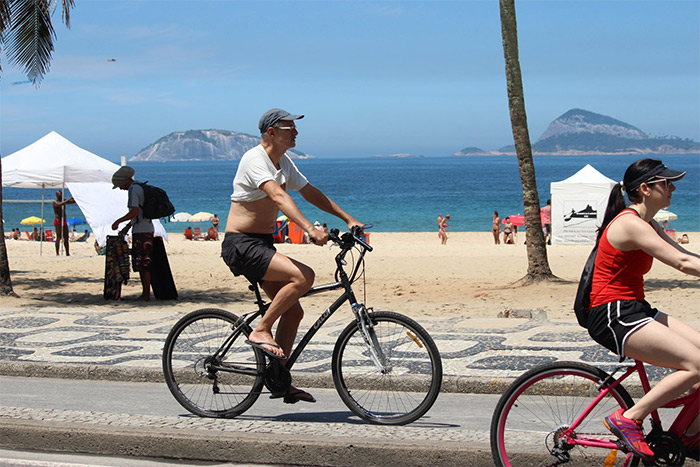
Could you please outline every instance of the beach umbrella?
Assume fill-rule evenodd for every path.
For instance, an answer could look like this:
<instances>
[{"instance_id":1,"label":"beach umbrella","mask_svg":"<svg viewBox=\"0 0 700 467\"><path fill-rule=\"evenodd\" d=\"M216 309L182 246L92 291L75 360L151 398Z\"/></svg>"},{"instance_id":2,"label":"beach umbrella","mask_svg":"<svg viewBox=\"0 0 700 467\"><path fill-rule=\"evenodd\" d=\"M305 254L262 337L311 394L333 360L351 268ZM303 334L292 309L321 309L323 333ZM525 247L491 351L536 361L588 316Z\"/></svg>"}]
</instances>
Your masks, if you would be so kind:
<instances>
[{"instance_id":1,"label":"beach umbrella","mask_svg":"<svg viewBox=\"0 0 700 467\"><path fill-rule=\"evenodd\" d=\"M667 210L669 209L663 209L659 211L658 211L656 215L652 218L656 221L661 223L664 222L676 220L678 216L674 213Z\"/></svg>"},{"instance_id":2,"label":"beach umbrella","mask_svg":"<svg viewBox=\"0 0 700 467\"><path fill-rule=\"evenodd\" d=\"M20 224L23 225L33 225L42 224L46 222L46 221L40 218L35 216L32 216L21 220Z\"/></svg>"},{"instance_id":3,"label":"beach umbrella","mask_svg":"<svg viewBox=\"0 0 700 467\"><path fill-rule=\"evenodd\" d=\"M86 221L82 219L78 218L68 218L66 222L68 226L75 226L79 225L86 224Z\"/></svg>"},{"instance_id":4,"label":"beach umbrella","mask_svg":"<svg viewBox=\"0 0 700 467\"><path fill-rule=\"evenodd\" d=\"M179 212L175 214L170 218L170 222L188 222L192 216L190 213L186 212Z\"/></svg>"},{"instance_id":5,"label":"beach umbrella","mask_svg":"<svg viewBox=\"0 0 700 467\"><path fill-rule=\"evenodd\" d=\"M213 217L213 213L203 212L198 212L189 218L188 222L204 222L208 221Z\"/></svg>"},{"instance_id":6,"label":"beach umbrella","mask_svg":"<svg viewBox=\"0 0 700 467\"><path fill-rule=\"evenodd\" d=\"M511 223L516 226L523 226L525 222L524 216L520 214L514 214L516 215L505 216L510 218ZM505 217L502 222L505 224Z\"/></svg>"}]
</instances>

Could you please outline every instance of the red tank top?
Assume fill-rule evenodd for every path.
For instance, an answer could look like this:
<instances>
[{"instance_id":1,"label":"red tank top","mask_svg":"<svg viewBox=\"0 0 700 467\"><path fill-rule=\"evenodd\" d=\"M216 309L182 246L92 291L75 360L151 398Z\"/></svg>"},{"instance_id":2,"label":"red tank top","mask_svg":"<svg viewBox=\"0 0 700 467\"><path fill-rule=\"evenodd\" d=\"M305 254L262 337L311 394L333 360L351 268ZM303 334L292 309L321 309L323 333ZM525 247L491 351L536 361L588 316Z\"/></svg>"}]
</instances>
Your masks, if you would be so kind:
<instances>
[{"instance_id":1,"label":"red tank top","mask_svg":"<svg viewBox=\"0 0 700 467\"><path fill-rule=\"evenodd\" d=\"M628 208L622 211L605 229L600 240L597 253L592 281L591 296L591 307L597 306L618 300L645 300L643 276L651 269L653 258L642 250L621 251L612 246L607 239L608 228L621 216L629 214L638 215L634 210Z\"/></svg>"}]
</instances>

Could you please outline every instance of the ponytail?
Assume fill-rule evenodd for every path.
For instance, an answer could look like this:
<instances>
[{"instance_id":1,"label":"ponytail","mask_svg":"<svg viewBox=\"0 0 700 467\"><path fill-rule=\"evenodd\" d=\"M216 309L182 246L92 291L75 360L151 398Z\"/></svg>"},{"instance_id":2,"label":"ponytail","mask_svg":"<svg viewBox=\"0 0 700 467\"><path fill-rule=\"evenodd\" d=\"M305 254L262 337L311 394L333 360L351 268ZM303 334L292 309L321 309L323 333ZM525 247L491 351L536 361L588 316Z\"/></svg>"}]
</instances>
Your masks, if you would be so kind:
<instances>
[{"instance_id":1,"label":"ponytail","mask_svg":"<svg viewBox=\"0 0 700 467\"><path fill-rule=\"evenodd\" d=\"M611 190L602 224L597 230L597 241L599 241L605 229L610 223L621 211L627 207L624 197L623 188L629 200L634 203L641 201L639 190L639 186L651 178L657 173L659 173L659 169L664 167L661 161L645 158L632 163L625 172L622 182L617 183Z\"/></svg>"},{"instance_id":2,"label":"ponytail","mask_svg":"<svg viewBox=\"0 0 700 467\"><path fill-rule=\"evenodd\" d=\"M605 229L609 224L621 211L627 207L622 190L622 185L618 182L611 190L602 224L597 230L597 237L596 241L599 241Z\"/></svg>"}]
</instances>

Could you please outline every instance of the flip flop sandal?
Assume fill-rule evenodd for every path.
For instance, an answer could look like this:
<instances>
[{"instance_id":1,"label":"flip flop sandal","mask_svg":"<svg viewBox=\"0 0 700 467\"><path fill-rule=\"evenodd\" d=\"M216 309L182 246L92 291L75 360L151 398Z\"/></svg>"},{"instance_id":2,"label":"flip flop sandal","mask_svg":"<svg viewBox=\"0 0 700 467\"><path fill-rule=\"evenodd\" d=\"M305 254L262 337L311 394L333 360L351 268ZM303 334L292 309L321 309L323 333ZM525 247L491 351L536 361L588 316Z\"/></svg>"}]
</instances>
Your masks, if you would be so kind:
<instances>
[{"instance_id":1,"label":"flip flop sandal","mask_svg":"<svg viewBox=\"0 0 700 467\"><path fill-rule=\"evenodd\" d=\"M285 360L288 358L285 356L280 356L272 352L264 347L262 346L269 346L282 349L279 345L272 343L265 343L267 342L260 343L256 343L249 340L245 340L245 343L259 349L263 352L269 357L273 359L281 360Z\"/></svg>"}]
</instances>

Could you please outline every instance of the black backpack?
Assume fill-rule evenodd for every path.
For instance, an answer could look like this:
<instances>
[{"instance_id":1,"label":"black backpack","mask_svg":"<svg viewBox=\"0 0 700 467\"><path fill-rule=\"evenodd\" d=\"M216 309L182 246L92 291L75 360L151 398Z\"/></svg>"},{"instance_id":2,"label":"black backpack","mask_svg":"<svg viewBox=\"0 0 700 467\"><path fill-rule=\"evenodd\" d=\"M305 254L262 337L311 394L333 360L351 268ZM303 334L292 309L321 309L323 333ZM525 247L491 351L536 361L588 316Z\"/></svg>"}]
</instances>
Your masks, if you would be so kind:
<instances>
[{"instance_id":1,"label":"black backpack","mask_svg":"<svg viewBox=\"0 0 700 467\"><path fill-rule=\"evenodd\" d=\"M596 243L585 264L581 275L577 291L573 307L579 324L582 328L587 328L590 305L590 294L592 286L592 279L595 261L597 253L598 244Z\"/></svg>"},{"instance_id":2,"label":"black backpack","mask_svg":"<svg viewBox=\"0 0 700 467\"><path fill-rule=\"evenodd\" d=\"M144 194L144 203L141 207L145 218L152 219L158 219L171 216L175 212L175 208L170 201L167 194L163 189L147 184L147 182L137 183L143 188Z\"/></svg>"}]
</instances>

